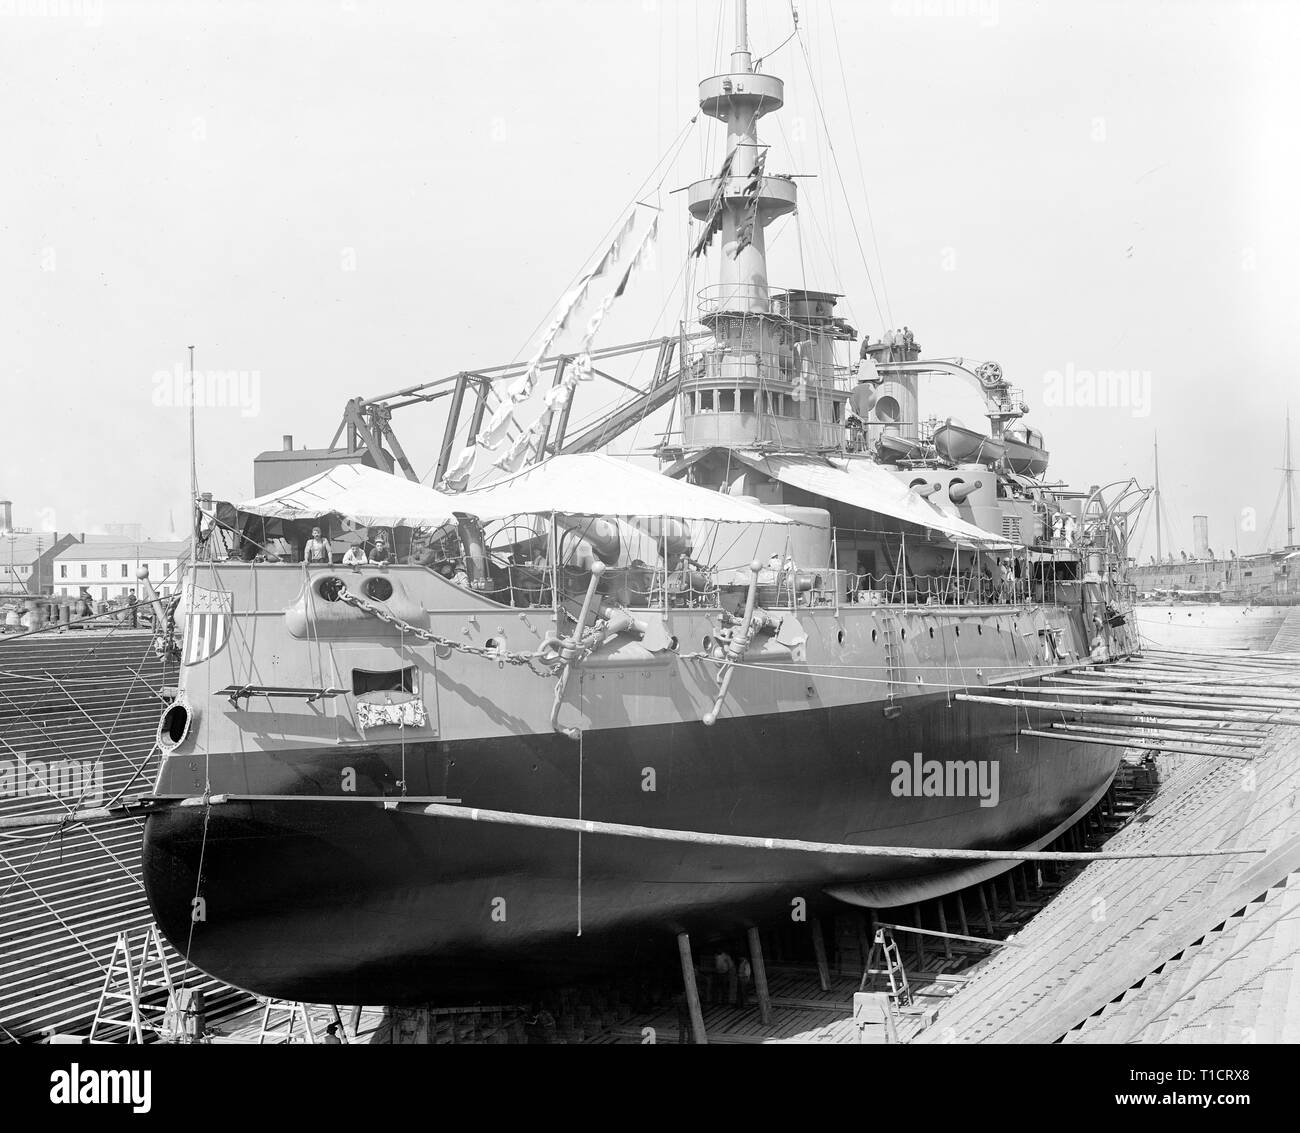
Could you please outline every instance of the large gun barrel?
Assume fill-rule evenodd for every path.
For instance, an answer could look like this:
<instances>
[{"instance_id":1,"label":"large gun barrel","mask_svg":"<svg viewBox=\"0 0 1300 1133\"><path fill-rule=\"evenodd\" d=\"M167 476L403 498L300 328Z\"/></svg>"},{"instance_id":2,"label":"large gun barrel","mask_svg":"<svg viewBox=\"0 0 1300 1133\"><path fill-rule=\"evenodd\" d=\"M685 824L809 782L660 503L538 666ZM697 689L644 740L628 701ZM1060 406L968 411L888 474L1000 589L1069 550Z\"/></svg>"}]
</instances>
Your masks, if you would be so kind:
<instances>
[{"instance_id":1,"label":"large gun barrel","mask_svg":"<svg viewBox=\"0 0 1300 1133\"><path fill-rule=\"evenodd\" d=\"M970 483L952 484L949 490L949 497L953 504L961 504L971 495L983 487L982 481L978 480Z\"/></svg>"}]
</instances>

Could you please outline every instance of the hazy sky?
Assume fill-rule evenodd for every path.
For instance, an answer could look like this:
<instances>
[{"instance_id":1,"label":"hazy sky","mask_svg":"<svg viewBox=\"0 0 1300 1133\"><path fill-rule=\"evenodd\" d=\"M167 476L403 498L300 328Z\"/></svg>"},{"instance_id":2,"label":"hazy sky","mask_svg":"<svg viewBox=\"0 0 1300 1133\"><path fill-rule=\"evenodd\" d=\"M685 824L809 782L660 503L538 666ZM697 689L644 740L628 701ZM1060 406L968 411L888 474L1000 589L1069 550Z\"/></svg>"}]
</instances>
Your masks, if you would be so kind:
<instances>
[{"instance_id":1,"label":"hazy sky","mask_svg":"<svg viewBox=\"0 0 1300 1133\"><path fill-rule=\"evenodd\" d=\"M222 499L252 494L252 458L291 432L299 445L327 445L348 399L526 355L566 285L590 262L638 189L664 210L657 260L606 322L598 346L674 332L683 313L684 207L674 190L714 169L721 157L717 124L695 115L694 85L720 58L718 1L512 2L123 3L116 0L0 0L0 186L1 497L13 497L18 525L78 530L135 521L159 537L185 520L189 480L185 412L162 374L183 372L190 343L199 369L243 372L237 404L198 411L199 480ZM1155 429L1174 531L1190 550L1191 512L1208 512L1215 550L1254 550L1277 497L1286 399L1295 397L1300 103L1300 4L1156 1L1027 4L1018 0L801 0L801 38L776 48L791 30L789 3L752 0L752 47L787 84L787 108L762 123L771 172L803 172L801 213L768 229L773 282L843 291L855 323L877 338L886 324L911 326L927 353L997 360L1025 392L1053 455L1053 473L1079 484L1149 474ZM421 473L437 460L440 410L399 413L394 425ZM1129 371L1123 405L1068 405L1067 384L1096 371ZM981 425L978 396L937 381L923 391L923 410ZM654 420L614 447L645 450L653 441Z\"/></svg>"}]
</instances>

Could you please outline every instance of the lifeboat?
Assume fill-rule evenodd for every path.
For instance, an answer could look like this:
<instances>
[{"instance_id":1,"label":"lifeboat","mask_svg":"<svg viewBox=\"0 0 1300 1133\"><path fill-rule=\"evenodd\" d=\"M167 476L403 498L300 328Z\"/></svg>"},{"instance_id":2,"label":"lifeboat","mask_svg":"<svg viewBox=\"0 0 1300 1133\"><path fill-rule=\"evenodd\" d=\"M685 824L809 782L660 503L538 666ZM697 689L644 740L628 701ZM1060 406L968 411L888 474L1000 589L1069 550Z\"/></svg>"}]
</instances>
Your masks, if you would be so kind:
<instances>
[{"instance_id":1,"label":"lifeboat","mask_svg":"<svg viewBox=\"0 0 1300 1133\"><path fill-rule=\"evenodd\" d=\"M1040 477L1046 473L1050 455L1043 446L1042 434L1036 430L1027 428L1019 428L1006 431L1003 439L1007 464L1013 472L1024 476Z\"/></svg>"},{"instance_id":2,"label":"lifeboat","mask_svg":"<svg viewBox=\"0 0 1300 1133\"><path fill-rule=\"evenodd\" d=\"M966 428L950 417L934 435L934 443L939 456L953 464L980 463L990 467L997 464L1005 454L1004 444L976 431Z\"/></svg>"},{"instance_id":3,"label":"lifeboat","mask_svg":"<svg viewBox=\"0 0 1300 1133\"><path fill-rule=\"evenodd\" d=\"M883 433L877 443L877 451L882 462L890 463L894 462L924 459L926 446L920 441L902 436L896 433Z\"/></svg>"}]
</instances>

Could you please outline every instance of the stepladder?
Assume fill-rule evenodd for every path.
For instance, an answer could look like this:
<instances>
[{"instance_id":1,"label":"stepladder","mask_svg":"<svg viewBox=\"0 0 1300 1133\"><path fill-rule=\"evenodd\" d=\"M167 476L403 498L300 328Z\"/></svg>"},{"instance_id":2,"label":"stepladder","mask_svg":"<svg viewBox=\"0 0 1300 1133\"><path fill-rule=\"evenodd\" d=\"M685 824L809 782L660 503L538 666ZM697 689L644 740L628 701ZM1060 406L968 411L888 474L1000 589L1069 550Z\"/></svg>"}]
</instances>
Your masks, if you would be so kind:
<instances>
[{"instance_id":1,"label":"stepladder","mask_svg":"<svg viewBox=\"0 0 1300 1133\"><path fill-rule=\"evenodd\" d=\"M137 957L132 954L132 932L120 931L116 938L88 1039L94 1042L101 1027L124 1027L127 1031L127 1042L144 1043L146 1029L152 1034L162 1034L167 1015L175 1003L176 991L156 925L151 924L142 932ZM108 1014L125 1006L130 1016L124 1017ZM167 993L160 1003L154 993Z\"/></svg>"},{"instance_id":2,"label":"stepladder","mask_svg":"<svg viewBox=\"0 0 1300 1133\"><path fill-rule=\"evenodd\" d=\"M912 998L906 973L898 946L889 928L877 927L860 983L859 991L877 991L877 981L886 984L891 1003L897 1007L911 1005Z\"/></svg>"},{"instance_id":3,"label":"stepladder","mask_svg":"<svg viewBox=\"0 0 1300 1133\"><path fill-rule=\"evenodd\" d=\"M257 1040L258 1046L268 1043L284 1045L298 1043L312 1045L317 1044L310 1014L306 1004L276 999L267 999L263 1006L262 1021Z\"/></svg>"}]
</instances>

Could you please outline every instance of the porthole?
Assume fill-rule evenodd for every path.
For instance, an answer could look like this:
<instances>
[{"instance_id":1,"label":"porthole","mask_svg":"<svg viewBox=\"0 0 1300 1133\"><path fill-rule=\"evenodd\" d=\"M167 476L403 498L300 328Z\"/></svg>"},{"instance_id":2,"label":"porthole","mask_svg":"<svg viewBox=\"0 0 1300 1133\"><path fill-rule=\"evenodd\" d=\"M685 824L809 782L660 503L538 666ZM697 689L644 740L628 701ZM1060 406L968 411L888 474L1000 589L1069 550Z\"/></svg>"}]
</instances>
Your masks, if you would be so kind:
<instances>
[{"instance_id":1,"label":"porthole","mask_svg":"<svg viewBox=\"0 0 1300 1133\"><path fill-rule=\"evenodd\" d=\"M932 640L935 635L935 630L932 625L929 629L929 635Z\"/></svg>"},{"instance_id":2,"label":"porthole","mask_svg":"<svg viewBox=\"0 0 1300 1133\"><path fill-rule=\"evenodd\" d=\"M873 628L871 632L871 638L873 645L877 640L877 630Z\"/></svg>"},{"instance_id":3,"label":"porthole","mask_svg":"<svg viewBox=\"0 0 1300 1133\"><path fill-rule=\"evenodd\" d=\"M843 645L845 635L842 629L837 632L837 639L839 644Z\"/></svg>"},{"instance_id":4,"label":"porthole","mask_svg":"<svg viewBox=\"0 0 1300 1133\"><path fill-rule=\"evenodd\" d=\"M900 631L901 638L902 642L906 640L906 634L907 632L905 628Z\"/></svg>"},{"instance_id":5,"label":"porthole","mask_svg":"<svg viewBox=\"0 0 1300 1133\"><path fill-rule=\"evenodd\" d=\"M166 752L174 751L186 740L196 714L183 695L166 708L161 717L157 732L157 743Z\"/></svg>"},{"instance_id":6,"label":"porthole","mask_svg":"<svg viewBox=\"0 0 1300 1133\"><path fill-rule=\"evenodd\" d=\"M337 602L346 585L339 577L328 576L319 580L316 585L316 592L322 599L328 602Z\"/></svg>"},{"instance_id":7,"label":"porthole","mask_svg":"<svg viewBox=\"0 0 1300 1133\"><path fill-rule=\"evenodd\" d=\"M367 597L377 601L386 601L392 597L393 589L391 582L387 579L382 577L367 578L362 587L364 593Z\"/></svg>"}]
</instances>

